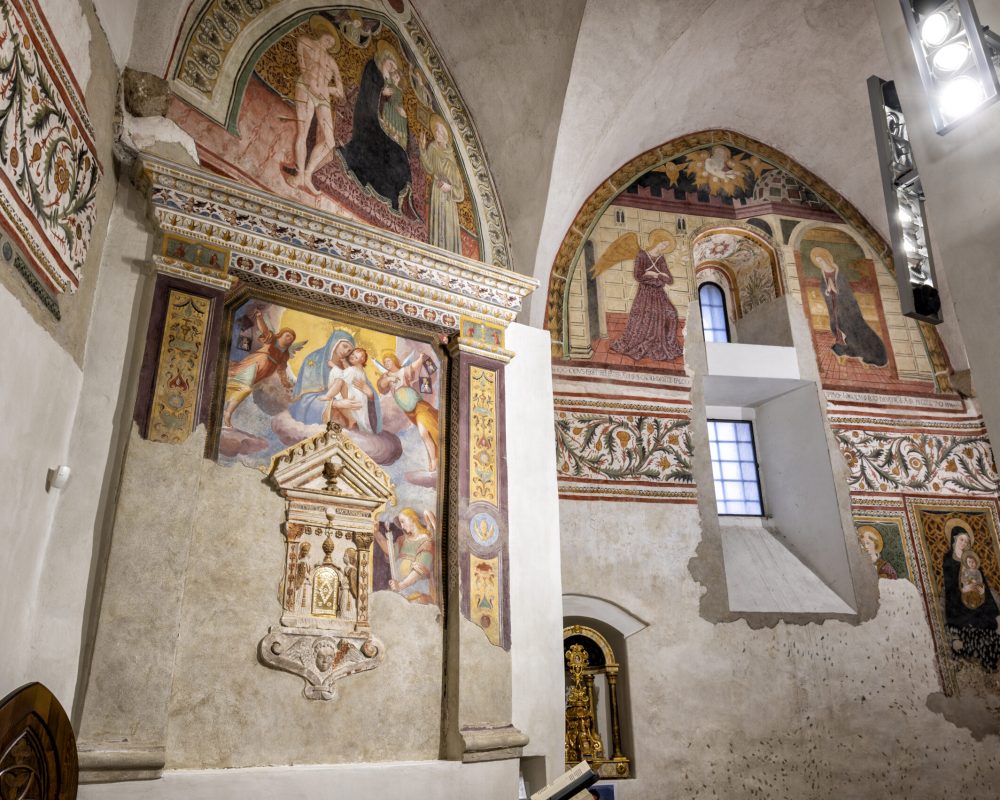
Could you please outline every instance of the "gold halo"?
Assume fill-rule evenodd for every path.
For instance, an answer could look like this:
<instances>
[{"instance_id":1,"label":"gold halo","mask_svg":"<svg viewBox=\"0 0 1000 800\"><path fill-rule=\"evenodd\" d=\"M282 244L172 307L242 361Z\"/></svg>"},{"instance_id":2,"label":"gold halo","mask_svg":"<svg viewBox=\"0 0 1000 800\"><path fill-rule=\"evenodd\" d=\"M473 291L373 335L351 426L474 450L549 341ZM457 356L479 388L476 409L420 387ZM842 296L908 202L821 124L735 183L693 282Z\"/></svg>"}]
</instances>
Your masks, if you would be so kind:
<instances>
[{"instance_id":1,"label":"gold halo","mask_svg":"<svg viewBox=\"0 0 1000 800\"><path fill-rule=\"evenodd\" d=\"M315 14L310 17L308 24L309 31L313 38L318 39L324 35L330 35L334 40L334 44L330 47L328 51L332 55L340 51L340 37L336 26L324 16L319 14Z\"/></svg>"},{"instance_id":2,"label":"gold halo","mask_svg":"<svg viewBox=\"0 0 1000 800\"><path fill-rule=\"evenodd\" d=\"M445 130L450 144L452 138L450 129L444 119L440 115L433 113L430 117L428 127L433 138L435 126L439 123Z\"/></svg>"},{"instance_id":3,"label":"gold halo","mask_svg":"<svg viewBox=\"0 0 1000 800\"><path fill-rule=\"evenodd\" d=\"M647 249L651 249L661 242L668 242L668 247L664 250L663 255L673 252L676 246L676 240L674 236L664 229L658 228L651 231L648 237Z\"/></svg>"},{"instance_id":4,"label":"gold halo","mask_svg":"<svg viewBox=\"0 0 1000 800\"><path fill-rule=\"evenodd\" d=\"M882 536L878 530L872 525L862 525L855 530L860 542L863 534L868 534L872 535L876 542L876 552L881 553L884 547L884 541Z\"/></svg>"},{"instance_id":5,"label":"gold halo","mask_svg":"<svg viewBox=\"0 0 1000 800\"><path fill-rule=\"evenodd\" d=\"M828 249L821 247L814 247L810 252L810 259L814 265L822 271L826 271L821 265L817 263L817 254L825 255L828 263L836 267L836 263L832 255Z\"/></svg>"},{"instance_id":6,"label":"gold halo","mask_svg":"<svg viewBox=\"0 0 1000 800\"><path fill-rule=\"evenodd\" d=\"M945 523L945 533L950 543L952 536L952 531L956 526L961 526L970 539L969 544L971 548L975 543L975 537L968 524L965 520L958 518L952 518Z\"/></svg>"},{"instance_id":7,"label":"gold halo","mask_svg":"<svg viewBox=\"0 0 1000 800\"><path fill-rule=\"evenodd\" d=\"M377 66L381 69L385 61L390 58L394 61L400 73L400 78L401 84L404 79L404 63L396 49L386 40L382 39L377 42L374 59Z\"/></svg>"}]
</instances>

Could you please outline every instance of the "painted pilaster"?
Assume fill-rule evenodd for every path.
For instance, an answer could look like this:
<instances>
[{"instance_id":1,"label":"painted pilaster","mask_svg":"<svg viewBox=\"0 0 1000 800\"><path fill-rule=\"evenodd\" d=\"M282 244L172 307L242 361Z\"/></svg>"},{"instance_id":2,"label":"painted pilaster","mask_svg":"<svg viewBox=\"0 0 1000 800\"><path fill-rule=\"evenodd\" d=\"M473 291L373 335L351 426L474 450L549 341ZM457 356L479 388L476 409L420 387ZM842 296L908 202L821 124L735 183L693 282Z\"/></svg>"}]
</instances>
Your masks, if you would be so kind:
<instances>
[{"instance_id":1,"label":"painted pilaster","mask_svg":"<svg viewBox=\"0 0 1000 800\"><path fill-rule=\"evenodd\" d=\"M504 412L504 366L514 354L504 349L504 331L499 327L463 318L459 335L451 342L451 386L455 425L450 434L450 490L447 551L446 598L447 639L446 696L447 710L446 755L469 762L517 758L528 738L511 723L510 588L507 518L507 487Z\"/></svg>"}]
</instances>

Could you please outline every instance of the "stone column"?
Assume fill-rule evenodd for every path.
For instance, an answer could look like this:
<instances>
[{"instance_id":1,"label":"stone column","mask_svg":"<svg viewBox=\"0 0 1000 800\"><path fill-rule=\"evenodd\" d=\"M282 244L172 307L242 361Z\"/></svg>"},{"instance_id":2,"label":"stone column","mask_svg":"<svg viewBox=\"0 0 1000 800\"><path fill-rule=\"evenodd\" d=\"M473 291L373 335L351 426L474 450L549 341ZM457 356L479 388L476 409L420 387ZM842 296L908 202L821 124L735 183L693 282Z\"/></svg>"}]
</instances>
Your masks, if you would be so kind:
<instances>
[{"instance_id":1,"label":"stone column","mask_svg":"<svg viewBox=\"0 0 1000 800\"><path fill-rule=\"evenodd\" d=\"M507 488L504 421L504 366L514 354L504 349L503 329L482 322L462 319L460 335L451 342L449 460L449 494L445 574L446 652L446 706L445 755L468 762L518 758L528 738L511 724L511 692L512 685L507 514Z\"/></svg>"}]
</instances>

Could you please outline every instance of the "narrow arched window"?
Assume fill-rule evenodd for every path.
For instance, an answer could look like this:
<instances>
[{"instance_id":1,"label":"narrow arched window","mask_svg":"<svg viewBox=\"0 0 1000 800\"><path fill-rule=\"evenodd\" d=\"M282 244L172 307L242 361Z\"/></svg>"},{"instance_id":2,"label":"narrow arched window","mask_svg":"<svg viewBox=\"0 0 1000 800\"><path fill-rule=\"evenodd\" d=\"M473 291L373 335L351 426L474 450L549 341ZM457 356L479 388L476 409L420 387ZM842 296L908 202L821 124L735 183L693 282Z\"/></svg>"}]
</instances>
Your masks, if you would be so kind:
<instances>
[{"instance_id":1,"label":"narrow arched window","mask_svg":"<svg viewBox=\"0 0 1000 800\"><path fill-rule=\"evenodd\" d=\"M699 287L699 297L704 335L706 342L730 342L728 319L724 291L716 283L706 282Z\"/></svg>"}]
</instances>

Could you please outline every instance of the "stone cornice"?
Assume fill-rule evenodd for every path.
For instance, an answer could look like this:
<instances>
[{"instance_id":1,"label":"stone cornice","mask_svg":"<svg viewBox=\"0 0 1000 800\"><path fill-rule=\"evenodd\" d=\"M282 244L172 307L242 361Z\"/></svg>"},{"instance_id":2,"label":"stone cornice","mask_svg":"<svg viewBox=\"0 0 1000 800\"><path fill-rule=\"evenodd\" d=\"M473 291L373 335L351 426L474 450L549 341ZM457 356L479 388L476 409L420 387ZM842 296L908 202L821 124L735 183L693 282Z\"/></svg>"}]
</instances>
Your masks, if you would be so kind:
<instances>
[{"instance_id":1,"label":"stone cornice","mask_svg":"<svg viewBox=\"0 0 1000 800\"><path fill-rule=\"evenodd\" d=\"M461 316L507 326L520 311L522 300L539 285L534 279L400 237L392 233L309 208L201 170L176 164L148 154L140 154L136 162L136 182L149 198L150 214L163 238L163 256L169 256L175 269L187 259L172 256L171 242L189 242L223 255L212 264L191 264L192 273L216 273L219 278L249 276L265 277L299 295L305 292L320 300L328 298L386 311L450 331L457 331Z\"/></svg>"}]
</instances>

